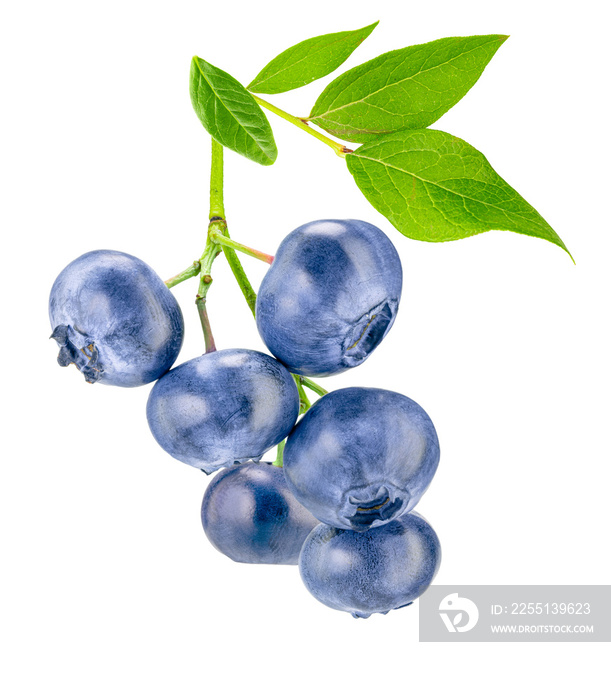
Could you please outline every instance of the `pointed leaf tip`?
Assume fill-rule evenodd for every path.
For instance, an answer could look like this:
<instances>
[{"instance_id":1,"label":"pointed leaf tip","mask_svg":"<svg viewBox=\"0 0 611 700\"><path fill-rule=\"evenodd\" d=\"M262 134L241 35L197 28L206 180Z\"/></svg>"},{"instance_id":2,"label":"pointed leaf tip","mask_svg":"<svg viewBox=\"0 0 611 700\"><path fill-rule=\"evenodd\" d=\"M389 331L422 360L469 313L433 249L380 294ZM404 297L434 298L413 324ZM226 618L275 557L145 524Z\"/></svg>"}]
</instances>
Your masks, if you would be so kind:
<instances>
[{"instance_id":1,"label":"pointed leaf tip","mask_svg":"<svg viewBox=\"0 0 611 700\"><path fill-rule=\"evenodd\" d=\"M248 89L255 93L266 94L276 94L299 88L327 75L337 69L371 33L380 21L359 29L318 36L301 42L285 50L269 62L248 85Z\"/></svg>"},{"instance_id":2,"label":"pointed leaf tip","mask_svg":"<svg viewBox=\"0 0 611 700\"><path fill-rule=\"evenodd\" d=\"M399 132L383 137L362 146L346 157L347 166L356 183L370 203L404 235L418 240L436 242L456 240L493 230L506 230L546 240L560 247L574 260L561 238L533 207L496 173L483 154L466 142L450 134L430 129Z\"/></svg>"}]
</instances>

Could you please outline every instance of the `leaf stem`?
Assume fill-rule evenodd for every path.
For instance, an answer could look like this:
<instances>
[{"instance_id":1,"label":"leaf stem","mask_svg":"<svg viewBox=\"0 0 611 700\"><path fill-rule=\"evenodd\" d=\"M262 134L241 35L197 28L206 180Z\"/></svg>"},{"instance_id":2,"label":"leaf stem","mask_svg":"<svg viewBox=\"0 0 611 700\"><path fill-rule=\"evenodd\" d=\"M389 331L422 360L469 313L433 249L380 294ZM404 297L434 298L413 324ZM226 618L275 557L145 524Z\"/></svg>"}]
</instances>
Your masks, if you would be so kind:
<instances>
[{"instance_id":1,"label":"leaf stem","mask_svg":"<svg viewBox=\"0 0 611 700\"><path fill-rule=\"evenodd\" d=\"M324 396L329 392L306 376L301 376L301 384L306 387L318 394L320 396Z\"/></svg>"},{"instance_id":2,"label":"leaf stem","mask_svg":"<svg viewBox=\"0 0 611 700\"><path fill-rule=\"evenodd\" d=\"M223 247L223 249L228 247L237 251L244 253L269 264L273 263L274 256L262 252L233 240L222 234L214 232L211 235L212 240Z\"/></svg>"},{"instance_id":3,"label":"leaf stem","mask_svg":"<svg viewBox=\"0 0 611 700\"><path fill-rule=\"evenodd\" d=\"M331 139L310 127L306 121L292 115L261 98L253 94L254 99L260 106L264 107L273 113L282 118L313 136L333 149L337 156L344 158L347 153L352 153L353 150Z\"/></svg>"}]
</instances>

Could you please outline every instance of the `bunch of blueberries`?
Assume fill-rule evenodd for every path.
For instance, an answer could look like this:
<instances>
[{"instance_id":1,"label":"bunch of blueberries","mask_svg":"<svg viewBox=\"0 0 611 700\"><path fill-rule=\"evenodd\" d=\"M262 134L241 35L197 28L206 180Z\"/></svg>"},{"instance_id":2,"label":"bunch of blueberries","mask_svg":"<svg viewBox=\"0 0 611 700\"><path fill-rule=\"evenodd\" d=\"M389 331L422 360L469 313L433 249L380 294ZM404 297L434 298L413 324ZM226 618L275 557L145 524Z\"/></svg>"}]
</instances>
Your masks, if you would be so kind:
<instances>
[{"instance_id":1,"label":"bunch of blueberries","mask_svg":"<svg viewBox=\"0 0 611 700\"><path fill-rule=\"evenodd\" d=\"M50 317L62 367L74 363L89 382L131 387L155 381L147 403L148 424L159 445L173 457L215 476L204 494L201 515L204 532L215 547L236 562L298 564L307 589L322 603L361 618L409 605L428 588L440 565L440 544L432 526L412 510L432 480L439 461L439 444L432 420L416 402L396 392L372 388L345 388L324 394L299 420L300 399L294 376L325 377L361 364L388 333L396 316L403 284L400 258L388 237L373 225L358 220L320 220L299 227L283 240L258 292L256 310L257 328L271 355L248 349L215 350L171 368L182 346L184 326L180 307L167 286L148 265L131 255L109 250L90 251L69 264L56 279L50 295ZM260 460L266 452L286 439L282 467Z\"/></svg>"}]
</instances>

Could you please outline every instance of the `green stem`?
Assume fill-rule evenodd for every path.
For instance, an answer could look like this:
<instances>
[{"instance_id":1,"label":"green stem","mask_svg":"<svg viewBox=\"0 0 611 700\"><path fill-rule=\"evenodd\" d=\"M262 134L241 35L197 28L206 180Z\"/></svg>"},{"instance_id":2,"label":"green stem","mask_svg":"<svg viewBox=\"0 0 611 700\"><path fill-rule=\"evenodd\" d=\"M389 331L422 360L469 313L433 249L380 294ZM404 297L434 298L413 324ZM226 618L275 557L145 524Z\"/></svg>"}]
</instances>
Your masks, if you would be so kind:
<instances>
[{"instance_id":1,"label":"green stem","mask_svg":"<svg viewBox=\"0 0 611 700\"><path fill-rule=\"evenodd\" d=\"M217 236L222 236L226 239L230 238L225 217L223 193L223 147L212 138L212 153L210 199L210 211L209 240ZM222 249L232 272L254 316L255 315L256 295L234 250L225 245ZM220 245L213 243L221 250Z\"/></svg>"},{"instance_id":2,"label":"green stem","mask_svg":"<svg viewBox=\"0 0 611 700\"><path fill-rule=\"evenodd\" d=\"M283 457L286 440L284 440L278 444L277 449L277 454L276 458L273 463L276 467L283 467Z\"/></svg>"},{"instance_id":3,"label":"green stem","mask_svg":"<svg viewBox=\"0 0 611 700\"><path fill-rule=\"evenodd\" d=\"M329 392L321 386L316 383L306 376L301 376L301 384L306 387L318 394L320 397L325 395Z\"/></svg>"},{"instance_id":4,"label":"green stem","mask_svg":"<svg viewBox=\"0 0 611 700\"><path fill-rule=\"evenodd\" d=\"M265 100L253 94L254 99L260 106L264 107L273 113L308 133L332 148L337 155L344 158L347 153L352 153L353 150L327 137L309 126L305 120L294 116L275 106L269 103Z\"/></svg>"},{"instance_id":5,"label":"green stem","mask_svg":"<svg viewBox=\"0 0 611 700\"><path fill-rule=\"evenodd\" d=\"M232 249L225 247L223 251L234 276L254 317L256 310L256 294L249 281L237 255Z\"/></svg>"},{"instance_id":6,"label":"green stem","mask_svg":"<svg viewBox=\"0 0 611 700\"><path fill-rule=\"evenodd\" d=\"M224 169L223 164L223 147L212 137L211 166L210 193L210 208L209 219L211 222L215 219L225 219L224 203L223 184Z\"/></svg>"},{"instance_id":7,"label":"green stem","mask_svg":"<svg viewBox=\"0 0 611 700\"><path fill-rule=\"evenodd\" d=\"M183 271L165 281L166 287L171 288L180 283L199 274L201 266L199 260L193 262L190 266Z\"/></svg>"},{"instance_id":8,"label":"green stem","mask_svg":"<svg viewBox=\"0 0 611 700\"><path fill-rule=\"evenodd\" d=\"M303 378L299 375L293 373L293 377L297 387L299 395L300 404L299 415L303 414L307 412L311 406L311 404L303 388Z\"/></svg>"},{"instance_id":9,"label":"green stem","mask_svg":"<svg viewBox=\"0 0 611 700\"><path fill-rule=\"evenodd\" d=\"M170 288L196 275L209 275L211 263L221 250L217 243L212 247L211 235L215 235L217 230L222 233L224 222L223 169L223 147L212 138L210 188L210 207L208 235L204 252L199 260L195 261L186 269L165 281L165 284ZM202 293L202 284L200 280L200 288L198 296ZM206 269L202 269L202 261L205 261ZM221 225L217 224L219 220L223 221Z\"/></svg>"},{"instance_id":10,"label":"green stem","mask_svg":"<svg viewBox=\"0 0 611 700\"><path fill-rule=\"evenodd\" d=\"M214 234L223 230L224 222L223 176L223 147L212 138L211 155L210 196L210 209L208 229L205 248L198 263L200 279L196 299L196 304L204 336L206 353L215 351L216 347L206 306L206 297L213 280L210 274L213 262L221 251L221 247L214 241ZM195 262L192 267L196 266Z\"/></svg>"},{"instance_id":11,"label":"green stem","mask_svg":"<svg viewBox=\"0 0 611 700\"><path fill-rule=\"evenodd\" d=\"M228 247L234 250L244 253L269 264L273 263L274 256L262 252L228 238L228 236L217 233L212 233L211 236L214 242L222 246L224 249Z\"/></svg>"}]
</instances>

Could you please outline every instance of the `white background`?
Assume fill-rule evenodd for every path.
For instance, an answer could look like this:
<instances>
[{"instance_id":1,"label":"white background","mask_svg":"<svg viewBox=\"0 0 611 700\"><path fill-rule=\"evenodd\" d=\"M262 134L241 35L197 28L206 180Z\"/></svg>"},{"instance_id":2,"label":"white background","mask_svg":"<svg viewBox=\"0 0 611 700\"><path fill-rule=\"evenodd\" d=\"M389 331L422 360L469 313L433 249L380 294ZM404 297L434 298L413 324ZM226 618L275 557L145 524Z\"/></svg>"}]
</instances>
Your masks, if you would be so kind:
<instances>
[{"instance_id":1,"label":"white background","mask_svg":"<svg viewBox=\"0 0 611 700\"><path fill-rule=\"evenodd\" d=\"M511 34L472 91L435 125L468 140L558 231L578 263L548 242L499 231L448 244L421 243L401 237L361 196L340 159L322 144L270 114L280 154L274 167L264 168L228 152L226 159L226 207L232 237L272 253L282 238L298 225L317 218L362 218L389 233L403 259L405 284L400 316L388 338L365 365L323 383L331 389L355 384L402 391L423 405L438 426L443 456L436 478L418 508L438 532L444 550L438 584L609 584L609 227L607 27L598 2L392 2L342 2L266 2L213 4L205 2L18 2L1 14L2 132L3 461L0 493L2 693L5 698L123 698L280 697L443 697L463 691L473 697L603 697L608 679L602 664L607 645L551 644L426 645L417 643L417 606L362 621L320 605L302 586L297 568L237 565L207 543L198 517L206 476L164 454L148 432L144 409L149 387L131 390L87 385L73 368L59 369L45 309L51 283L68 261L93 248L114 248L140 256L165 279L187 266L202 251L208 207L209 139L193 113L188 94L189 59L196 53L246 83L279 51L310 36L364 26L380 18L379 26L344 66L351 67L388 50L454 35L501 33ZM251 317L222 258L215 265L209 307L218 346L262 348ZM194 306L195 283L190 280L175 290L186 316L187 332L181 362L202 352L203 343ZM304 117L328 78L270 101ZM244 260L256 287L265 272L263 262Z\"/></svg>"}]
</instances>

